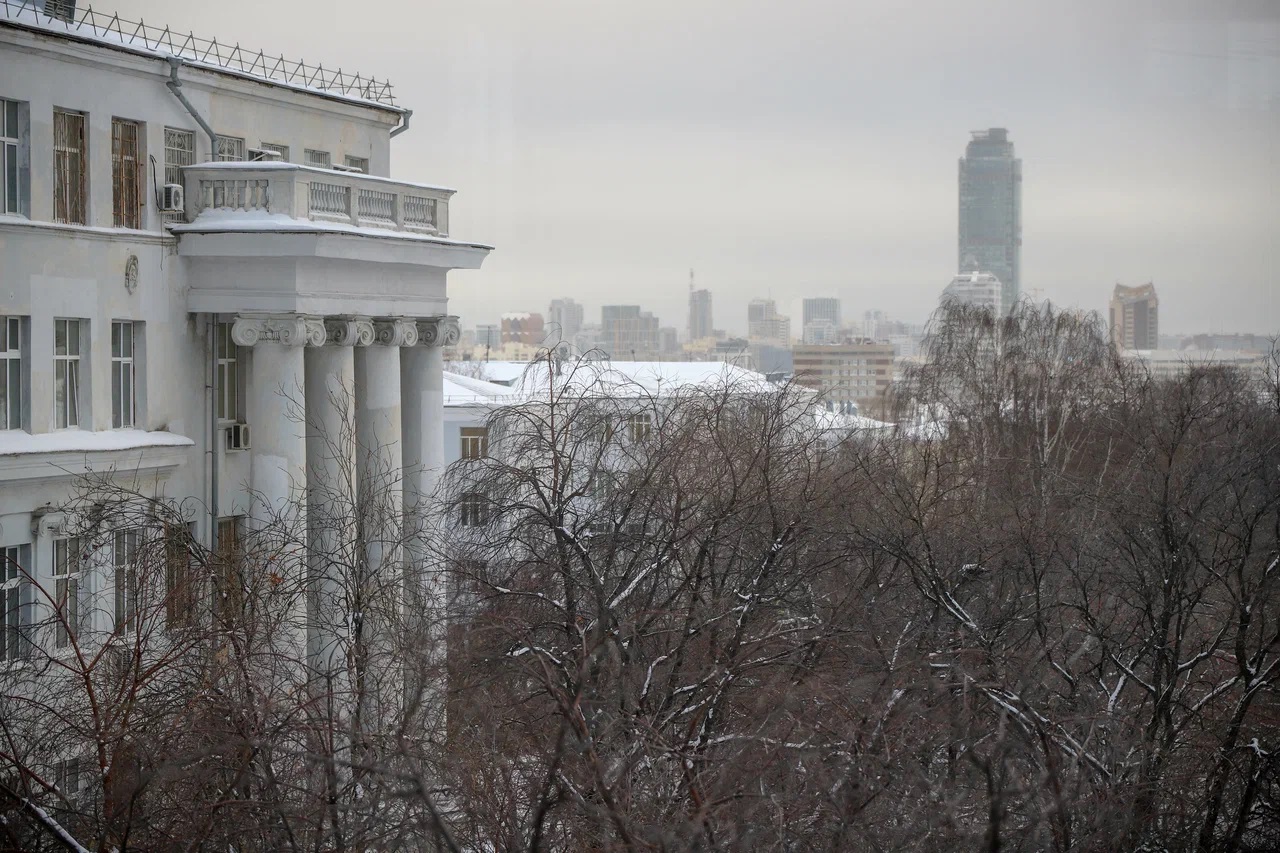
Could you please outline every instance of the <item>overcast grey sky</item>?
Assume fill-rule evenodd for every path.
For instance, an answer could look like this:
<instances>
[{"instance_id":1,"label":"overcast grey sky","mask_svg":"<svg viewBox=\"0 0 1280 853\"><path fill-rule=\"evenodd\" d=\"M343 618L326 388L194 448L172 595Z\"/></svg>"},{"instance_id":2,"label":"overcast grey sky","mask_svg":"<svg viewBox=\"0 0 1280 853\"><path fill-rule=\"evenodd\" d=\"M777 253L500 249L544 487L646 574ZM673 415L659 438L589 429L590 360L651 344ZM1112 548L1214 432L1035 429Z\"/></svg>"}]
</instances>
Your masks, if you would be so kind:
<instances>
[{"instance_id":1,"label":"overcast grey sky","mask_svg":"<svg viewBox=\"0 0 1280 853\"><path fill-rule=\"evenodd\" d=\"M1113 283L1156 282L1163 332L1280 330L1280 2L996 2L992 0L863 3L846 0L495 0L343 2L115 0L120 14L391 79L403 104L415 110L412 129L393 143L393 173L401 178L456 186L451 222L454 235L497 245L481 271L451 274L451 306L467 326L495 321L500 311L544 311L552 296L584 301L594 322L603 303L637 302L683 330L689 267L714 294L715 326L742 332L748 299L771 294L797 321L801 296L839 295L847 318L874 307L911 321L923 321L956 268L957 164L972 128L1008 127L1024 167L1023 286L1065 305L1104 310Z\"/></svg>"}]
</instances>

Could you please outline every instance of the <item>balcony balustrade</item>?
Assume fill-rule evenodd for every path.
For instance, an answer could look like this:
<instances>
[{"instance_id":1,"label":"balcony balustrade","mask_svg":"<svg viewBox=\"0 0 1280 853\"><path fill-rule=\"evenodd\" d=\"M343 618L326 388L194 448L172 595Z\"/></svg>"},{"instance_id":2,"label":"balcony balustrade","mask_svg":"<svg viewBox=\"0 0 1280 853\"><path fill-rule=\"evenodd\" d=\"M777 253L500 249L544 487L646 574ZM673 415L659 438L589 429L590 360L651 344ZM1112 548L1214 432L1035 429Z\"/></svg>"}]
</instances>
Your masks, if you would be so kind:
<instances>
[{"instance_id":1,"label":"balcony balustrade","mask_svg":"<svg viewBox=\"0 0 1280 853\"><path fill-rule=\"evenodd\" d=\"M185 221L192 222L205 211L273 214L296 219L448 237L448 204L454 190L372 176L285 163L243 162L216 162L184 167Z\"/></svg>"}]
</instances>

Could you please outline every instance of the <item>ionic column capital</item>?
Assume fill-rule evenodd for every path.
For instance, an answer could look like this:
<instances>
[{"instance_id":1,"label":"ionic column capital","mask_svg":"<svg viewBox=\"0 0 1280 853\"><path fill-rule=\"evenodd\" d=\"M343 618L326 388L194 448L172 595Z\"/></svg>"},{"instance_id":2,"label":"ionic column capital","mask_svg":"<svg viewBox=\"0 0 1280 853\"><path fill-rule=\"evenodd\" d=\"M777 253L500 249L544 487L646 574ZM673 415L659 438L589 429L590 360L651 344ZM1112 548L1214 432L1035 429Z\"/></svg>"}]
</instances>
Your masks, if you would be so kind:
<instances>
[{"instance_id":1,"label":"ionic column capital","mask_svg":"<svg viewBox=\"0 0 1280 853\"><path fill-rule=\"evenodd\" d=\"M431 318L425 318L417 320L418 342L421 346L431 347L443 347L455 345L460 338L459 317L450 315Z\"/></svg>"},{"instance_id":2,"label":"ionic column capital","mask_svg":"<svg viewBox=\"0 0 1280 853\"><path fill-rule=\"evenodd\" d=\"M326 336L325 325L321 318L294 314L282 315L237 315L232 327L232 339L239 346L251 347L264 342L274 342L287 347L320 346L325 343Z\"/></svg>"},{"instance_id":3,"label":"ionic column capital","mask_svg":"<svg viewBox=\"0 0 1280 853\"><path fill-rule=\"evenodd\" d=\"M394 347L405 346L415 346L419 341L419 332L418 323L412 319L394 318L378 319L373 322L376 344Z\"/></svg>"},{"instance_id":4,"label":"ionic column capital","mask_svg":"<svg viewBox=\"0 0 1280 853\"><path fill-rule=\"evenodd\" d=\"M369 318L357 317L331 317L325 319L326 343L331 345L344 346L367 346L373 343L375 336L374 323Z\"/></svg>"}]
</instances>

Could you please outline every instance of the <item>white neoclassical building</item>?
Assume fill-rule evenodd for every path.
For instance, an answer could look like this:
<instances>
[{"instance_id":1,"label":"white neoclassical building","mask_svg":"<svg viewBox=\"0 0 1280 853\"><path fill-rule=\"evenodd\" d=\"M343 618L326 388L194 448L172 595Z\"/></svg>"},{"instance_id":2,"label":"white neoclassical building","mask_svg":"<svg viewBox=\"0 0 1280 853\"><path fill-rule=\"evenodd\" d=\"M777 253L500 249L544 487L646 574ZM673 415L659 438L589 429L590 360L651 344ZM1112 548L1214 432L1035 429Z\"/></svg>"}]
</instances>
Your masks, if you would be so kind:
<instances>
[{"instance_id":1,"label":"white neoclassical building","mask_svg":"<svg viewBox=\"0 0 1280 853\"><path fill-rule=\"evenodd\" d=\"M490 247L450 236L451 189L390 178L392 138L410 129L411 111L396 104L385 81L315 68L103 15L67 2L0 0L0 422L0 542L8 566L22 565L36 581L54 583L68 570L65 522L57 512L84 472L124 472L147 488L189 501L191 530L206 544L272 512L307 513L308 477L352 462L397 470L407 512L429 491L444 460L442 347L458 337L458 321L447 313L447 271L479 268ZM4 636L39 617L22 593L18 571L0 573ZM381 455L372 461L329 451L315 434L353 414L360 443Z\"/></svg>"}]
</instances>

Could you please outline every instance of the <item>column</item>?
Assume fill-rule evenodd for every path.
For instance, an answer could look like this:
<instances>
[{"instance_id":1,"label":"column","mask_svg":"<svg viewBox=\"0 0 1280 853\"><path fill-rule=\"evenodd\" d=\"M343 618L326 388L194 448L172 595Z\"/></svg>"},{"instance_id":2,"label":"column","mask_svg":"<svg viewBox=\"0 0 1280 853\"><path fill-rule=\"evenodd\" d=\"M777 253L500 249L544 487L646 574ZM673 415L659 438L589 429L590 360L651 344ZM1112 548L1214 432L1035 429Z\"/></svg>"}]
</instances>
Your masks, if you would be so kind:
<instances>
[{"instance_id":1,"label":"column","mask_svg":"<svg viewBox=\"0 0 1280 853\"><path fill-rule=\"evenodd\" d=\"M447 694L447 580L441 567L434 561L433 548L439 516L432 508L444 461L443 420L443 347L456 343L460 332L456 317L439 317L418 321L418 345L402 350L402 398L404 407L405 517L409 548L408 559L411 612L422 622L409 626L431 652L426 659L429 668L406 686L409 702L421 702L425 712L424 723L434 738L445 737L445 698Z\"/></svg>"},{"instance_id":2,"label":"column","mask_svg":"<svg viewBox=\"0 0 1280 853\"><path fill-rule=\"evenodd\" d=\"M348 591L356 571L356 476L354 382L354 346L366 346L373 341L373 325L367 318L327 318L325 346L306 349L307 468L309 565L308 592L308 660L315 673L334 679L344 669L347 633Z\"/></svg>"}]
</instances>

